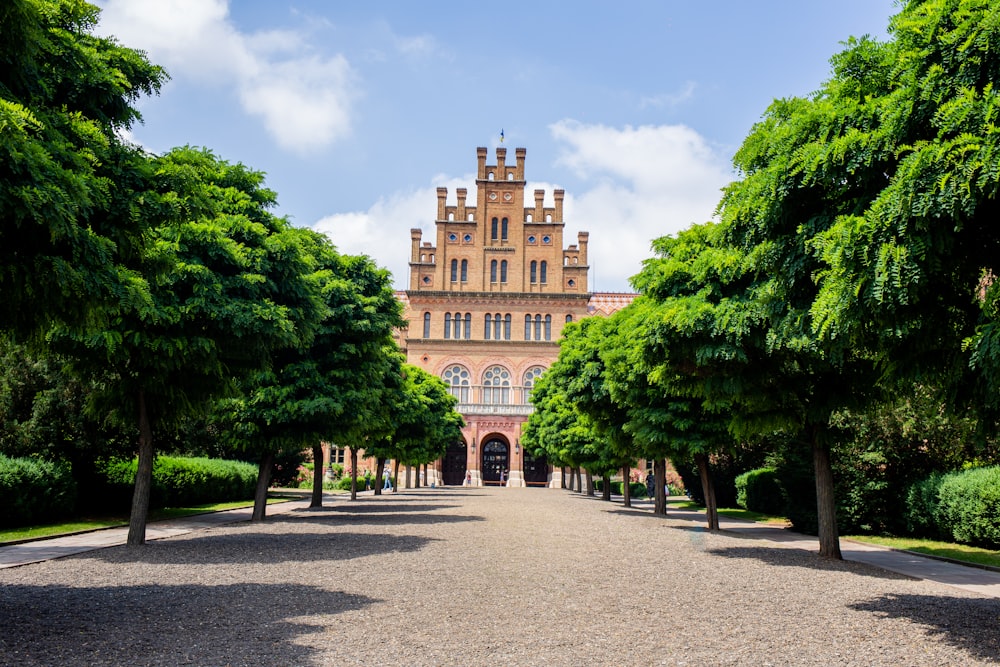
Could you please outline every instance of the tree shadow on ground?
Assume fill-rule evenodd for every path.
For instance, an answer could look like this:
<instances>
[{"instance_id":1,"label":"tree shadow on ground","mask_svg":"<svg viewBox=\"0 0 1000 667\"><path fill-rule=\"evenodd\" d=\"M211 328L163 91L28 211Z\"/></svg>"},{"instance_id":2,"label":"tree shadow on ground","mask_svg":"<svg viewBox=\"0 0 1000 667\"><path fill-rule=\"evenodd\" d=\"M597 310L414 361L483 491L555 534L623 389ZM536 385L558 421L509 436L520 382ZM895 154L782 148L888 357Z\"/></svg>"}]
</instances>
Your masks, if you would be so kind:
<instances>
[{"instance_id":1,"label":"tree shadow on ground","mask_svg":"<svg viewBox=\"0 0 1000 667\"><path fill-rule=\"evenodd\" d=\"M402 526L448 524L484 521L484 517L471 515L431 514L360 512L356 513L348 512L340 512L334 513L310 511L304 511L282 516L282 520L289 523L308 523L326 526L375 526L398 525Z\"/></svg>"},{"instance_id":2,"label":"tree shadow on ground","mask_svg":"<svg viewBox=\"0 0 1000 667\"><path fill-rule=\"evenodd\" d=\"M269 564L289 562L318 562L341 561L375 555L418 551L434 540L420 536L404 535L400 536L375 533L341 532L332 529L326 532L249 532L241 530L234 532L212 531L171 539L157 540L140 547L113 547L80 554L73 557L96 559L112 563L184 564L197 565L230 564Z\"/></svg>"},{"instance_id":3,"label":"tree shadow on ground","mask_svg":"<svg viewBox=\"0 0 1000 667\"><path fill-rule=\"evenodd\" d=\"M154 585L81 587L8 585L0 599L0 662L13 665L120 665L131 664L266 665L316 664L315 649L302 645L300 637L323 630L320 626L304 622L298 617L337 614L366 607L379 600L305 585L242 583L222 585Z\"/></svg>"},{"instance_id":4,"label":"tree shadow on ground","mask_svg":"<svg viewBox=\"0 0 1000 667\"><path fill-rule=\"evenodd\" d=\"M979 660L994 662L1000 661L1000 634L997 629L1000 624L1000 600L993 598L975 598L906 594L887 594L868 601L850 605L853 609L872 613L883 618L906 619L926 627L928 635L968 653Z\"/></svg>"},{"instance_id":5,"label":"tree shadow on ground","mask_svg":"<svg viewBox=\"0 0 1000 667\"><path fill-rule=\"evenodd\" d=\"M365 502L350 502L343 504L329 505L317 508L308 508L295 511L294 515L312 511L326 510L339 513L358 514L378 514L401 513L429 512L455 508L460 506L453 504L422 504L399 502L377 502L367 501Z\"/></svg>"},{"instance_id":6,"label":"tree shadow on ground","mask_svg":"<svg viewBox=\"0 0 1000 667\"><path fill-rule=\"evenodd\" d=\"M722 547L705 547L704 552L718 556L736 559L753 559L775 567L796 567L817 571L844 572L886 580L914 581L913 577L889 571L875 566L860 562L822 558L816 553L793 547L769 546L761 545L756 546ZM708 531L679 528L679 530L690 530L694 543L703 540ZM723 536L738 536L731 533L722 533Z\"/></svg>"}]
</instances>

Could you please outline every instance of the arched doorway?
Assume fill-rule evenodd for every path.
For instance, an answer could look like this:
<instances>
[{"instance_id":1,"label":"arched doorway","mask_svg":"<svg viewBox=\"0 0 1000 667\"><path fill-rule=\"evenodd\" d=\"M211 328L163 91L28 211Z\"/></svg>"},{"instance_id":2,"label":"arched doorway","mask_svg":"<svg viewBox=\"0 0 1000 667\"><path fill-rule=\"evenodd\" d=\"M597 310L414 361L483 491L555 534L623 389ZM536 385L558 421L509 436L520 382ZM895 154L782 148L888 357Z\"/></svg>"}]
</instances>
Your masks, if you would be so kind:
<instances>
[{"instance_id":1,"label":"arched doorway","mask_svg":"<svg viewBox=\"0 0 1000 667\"><path fill-rule=\"evenodd\" d=\"M466 463L467 459L466 446L464 442L458 442L449 446L446 451L442 463L442 483L445 485L461 485L464 483L466 474Z\"/></svg>"},{"instance_id":2,"label":"arched doorway","mask_svg":"<svg viewBox=\"0 0 1000 667\"><path fill-rule=\"evenodd\" d=\"M524 466L523 471L525 484L529 486L547 486L548 480L548 465L547 460L544 455L536 457L531 455L526 449L524 452Z\"/></svg>"},{"instance_id":3,"label":"arched doorway","mask_svg":"<svg viewBox=\"0 0 1000 667\"><path fill-rule=\"evenodd\" d=\"M505 441L498 438L491 438L485 442L482 448L482 474L484 484L501 484L501 474L505 478L509 473L509 446Z\"/></svg>"}]
</instances>

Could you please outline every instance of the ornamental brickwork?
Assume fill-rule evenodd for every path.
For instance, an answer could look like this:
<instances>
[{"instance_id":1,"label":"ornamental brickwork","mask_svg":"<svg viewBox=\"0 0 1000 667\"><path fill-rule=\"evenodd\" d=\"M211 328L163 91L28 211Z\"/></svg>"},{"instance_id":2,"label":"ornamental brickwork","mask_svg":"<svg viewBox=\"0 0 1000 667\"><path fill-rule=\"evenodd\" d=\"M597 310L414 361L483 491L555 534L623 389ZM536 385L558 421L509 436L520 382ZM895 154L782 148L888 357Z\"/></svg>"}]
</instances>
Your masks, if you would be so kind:
<instances>
[{"instance_id":1,"label":"ornamental brickwork","mask_svg":"<svg viewBox=\"0 0 1000 667\"><path fill-rule=\"evenodd\" d=\"M466 423L462 442L454 444L443 459L428 467L425 484L502 484L512 486L560 486L548 463L528 456L520 446L520 431L532 409L527 397L538 376L557 358L563 326L594 314L608 315L633 301L634 294L593 294L588 291L588 232L578 232L575 243L564 246L563 189L551 191L552 206L545 206L546 191L536 189L526 203L525 148L515 148L515 162L508 165L506 147L496 148L496 162L489 165L487 148L477 148L476 201L470 205L466 188L456 188L454 204L449 202L448 188L438 188L434 239L424 242L422 230L412 228L409 289L399 293L408 327L397 335L408 362L444 379L457 398Z\"/></svg>"}]
</instances>

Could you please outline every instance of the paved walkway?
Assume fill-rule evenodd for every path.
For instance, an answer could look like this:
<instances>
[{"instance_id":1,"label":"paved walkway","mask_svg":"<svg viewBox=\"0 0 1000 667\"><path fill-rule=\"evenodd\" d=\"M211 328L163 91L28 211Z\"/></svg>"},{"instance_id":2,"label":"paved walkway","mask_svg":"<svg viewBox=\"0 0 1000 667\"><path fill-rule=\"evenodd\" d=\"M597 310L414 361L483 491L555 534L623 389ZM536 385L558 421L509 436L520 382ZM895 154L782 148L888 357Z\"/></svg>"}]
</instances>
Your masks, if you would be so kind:
<instances>
[{"instance_id":1,"label":"paved walkway","mask_svg":"<svg viewBox=\"0 0 1000 667\"><path fill-rule=\"evenodd\" d=\"M854 541L840 540L843 559L863 563L918 579L929 580L991 597L1000 598L1000 572L962 565ZM125 544L128 528L120 527L34 541L0 548L0 569L24 565L103 548ZM150 523L147 528L147 542L207 529L220 525L250 520L252 508L243 508ZM818 539L778 527L720 516L720 525L724 531L749 538L770 541L780 546L818 552ZM291 512L308 507L309 501L305 499L268 505L268 516ZM704 512L667 508L672 518L704 523ZM633 500L633 508L637 511L651 511L651 502L643 500ZM333 502L340 496L327 496L326 503ZM358 495L374 495L362 492Z\"/></svg>"}]
</instances>

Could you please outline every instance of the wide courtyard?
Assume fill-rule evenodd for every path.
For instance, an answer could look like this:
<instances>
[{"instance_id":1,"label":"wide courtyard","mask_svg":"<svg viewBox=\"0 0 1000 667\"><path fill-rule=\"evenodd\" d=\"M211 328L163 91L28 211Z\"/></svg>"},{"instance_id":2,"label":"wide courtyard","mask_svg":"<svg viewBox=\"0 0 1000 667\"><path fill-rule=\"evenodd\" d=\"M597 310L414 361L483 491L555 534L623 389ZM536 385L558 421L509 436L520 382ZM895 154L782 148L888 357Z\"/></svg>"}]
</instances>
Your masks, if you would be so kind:
<instances>
[{"instance_id":1,"label":"wide courtyard","mask_svg":"<svg viewBox=\"0 0 1000 667\"><path fill-rule=\"evenodd\" d=\"M780 665L784 664L931 665L995 664L1000 658L1000 600L928 581L917 580L858 563L823 561L811 552L730 533L710 534L688 516L661 517L562 490L455 487L358 498L332 497L323 509L300 509L273 517L261 524L237 523L152 542L141 548L114 547L0 571L0 663L7 665L303 665L399 664L404 665Z\"/></svg>"}]
</instances>

